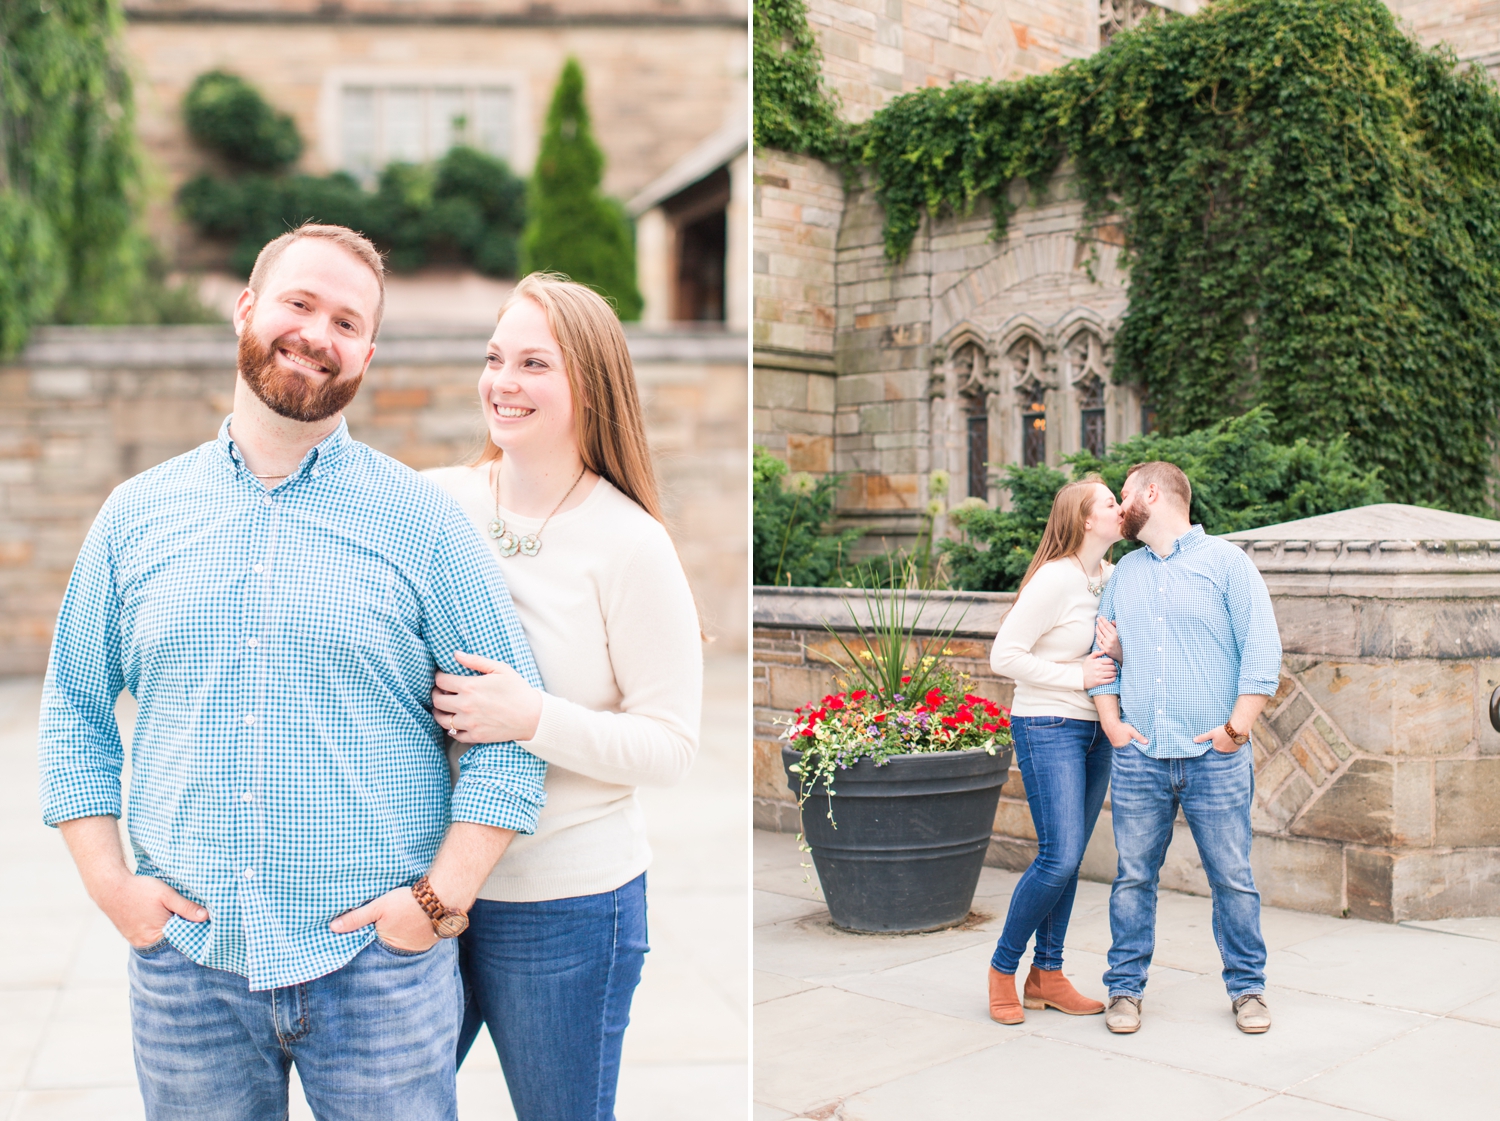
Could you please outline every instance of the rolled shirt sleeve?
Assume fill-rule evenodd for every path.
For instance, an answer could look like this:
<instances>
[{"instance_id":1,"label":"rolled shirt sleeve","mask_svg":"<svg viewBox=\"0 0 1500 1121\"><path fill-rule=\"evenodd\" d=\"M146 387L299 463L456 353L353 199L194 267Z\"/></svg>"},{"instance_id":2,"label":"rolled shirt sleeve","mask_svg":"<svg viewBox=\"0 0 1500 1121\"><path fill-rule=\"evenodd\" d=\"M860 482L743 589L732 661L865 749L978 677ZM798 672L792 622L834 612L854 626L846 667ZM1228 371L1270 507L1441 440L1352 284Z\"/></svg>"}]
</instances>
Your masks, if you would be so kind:
<instances>
[{"instance_id":1,"label":"rolled shirt sleeve","mask_svg":"<svg viewBox=\"0 0 1500 1121\"><path fill-rule=\"evenodd\" d=\"M40 719L39 753L40 797L43 821L50 826L88 816L121 816L121 777L124 753L113 706L124 688L119 649L120 607L110 546L111 505L107 503L92 525L73 570L58 619L44 683Z\"/></svg>"},{"instance_id":2,"label":"rolled shirt sleeve","mask_svg":"<svg viewBox=\"0 0 1500 1121\"><path fill-rule=\"evenodd\" d=\"M1116 622L1116 610L1115 597L1119 572L1117 567L1115 575L1107 582L1100 598L1098 618L1112 622ZM1088 689L1087 694L1091 697L1103 695L1120 695L1122 676L1121 667L1117 664L1117 673L1112 681ZM1100 649L1096 633L1095 640L1092 649L1096 652Z\"/></svg>"},{"instance_id":3,"label":"rolled shirt sleeve","mask_svg":"<svg viewBox=\"0 0 1500 1121\"><path fill-rule=\"evenodd\" d=\"M1239 695L1274 695L1278 688L1282 654L1279 632L1270 596L1262 576L1248 556L1241 552L1235 560L1233 575L1227 583L1227 604L1231 624L1240 652L1237 691Z\"/></svg>"},{"instance_id":4,"label":"rolled shirt sleeve","mask_svg":"<svg viewBox=\"0 0 1500 1121\"><path fill-rule=\"evenodd\" d=\"M495 560L457 506L450 503L436 541L424 605L425 637L434 660L441 671L464 676L474 672L459 664L453 655L460 651L507 663L536 689L543 684L508 591ZM546 763L514 741L473 745L462 754L450 809L451 820L488 825L529 834L535 831L538 814L545 801L544 784Z\"/></svg>"}]
</instances>

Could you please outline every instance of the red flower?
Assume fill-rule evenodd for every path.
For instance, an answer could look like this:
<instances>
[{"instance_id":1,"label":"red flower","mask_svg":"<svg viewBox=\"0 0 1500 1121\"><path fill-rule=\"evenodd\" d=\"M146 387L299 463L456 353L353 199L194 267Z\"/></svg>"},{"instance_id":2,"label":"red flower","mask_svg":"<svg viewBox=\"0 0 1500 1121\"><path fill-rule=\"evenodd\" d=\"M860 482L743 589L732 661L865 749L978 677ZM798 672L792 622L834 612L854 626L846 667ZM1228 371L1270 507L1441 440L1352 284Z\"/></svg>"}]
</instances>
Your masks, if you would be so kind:
<instances>
[{"instance_id":1,"label":"red flower","mask_svg":"<svg viewBox=\"0 0 1500 1121\"><path fill-rule=\"evenodd\" d=\"M998 722L999 726L1007 728L1011 726L1009 718L1001 717Z\"/></svg>"},{"instance_id":2,"label":"red flower","mask_svg":"<svg viewBox=\"0 0 1500 1121\"><path fill-rule=\"evenodd\" d=\"M901 684L909 684L911 680L911 675L906 675L901 678Z\"/></svg>"},{"instance_id":3,"label":"red flower","mask_svg":"<svg viewBox=\"0 0 1500 1121\"><path fill-rule=\"evenodd\" d=\"M859 702L863 700L869 695L867 691L862 689L854 691L850 696L850 699L855 702Z\"/></svg>"},{"instance_id":4,"label":"red flower","mask_svg":"<svg viewBox=\"0 0 1500 1121\"><path fill-rule=\"evenodd\" d=\"M887 718L887 714L883 712L876 714L873 718L875 722L882 722Z\"/></svg>"},{"instance_id":5,"label":"red flower","mask_svg":"<svg viewBox=\"0 0 1500 1121\"><path fill-rule=\"evenodd\" d=\"M959 722L954 716L945 716L941 718L941 723L946 727L955 728Z\"/></svg>"},{"instance_id":6,"label":"red flower","mask_svg":"<svg viewBox=\"0 0 1500 1121\"><path fill-rule=\"evenodd\" d=\"M947 697L943 694L939 688L933 687L927 694L925 698L925 703L930 707L935 709L945 703Z\"/></svg>"},{"instance_id":7,"label":"red flower","mask_svg":"<svg viewBox=\"0 0 1500 1121\"><path fill-rule=\"evenodd\" d=\"M966 705L958 709L954 715L955 722L964 724L973 723L975 719L972 712Z\"/></svg>"},{"instance_id":8,"label":"red flower","mask_svg":"<svg viewBox=\"0 0 1500 1121\"><path fill-rule=\"evenodd\" d=\"M814 737L814 732L810 729L802 731L801 735L808 738Z\"/></svg>"},{"instance_id":9,"label":"red flower","mask_svg":"<svg viewBox=\"0 0 1500 1121\"><path fill-rule=\"evenodd\" d=\"M994 733L998 731L1000 727L1000 724L990 723L984 723L982 726L983 731L990 733Z\"/></svg>"},{"instance_id":10,"label":"red flower","mask_svg":"<svg viewBox=\"0 0 1500 1121\"><path fill-rule=\"evenodd\" d=\"M828 707L835 710L841 709L845 707L845 703L842 695L838 695L831 698L828 703Z\"/></svg>"},{"instance_id":11,"label":"red flower","mask_svg":"<svg viewBox=\"0 0 1500 1121\"><path fill-rule=\"evenodd\" d=\"M998 706L991 702L985 701L983 706L986 713L992 717L1000 715L1001 710Z\"/></svg>"}]
</instances>

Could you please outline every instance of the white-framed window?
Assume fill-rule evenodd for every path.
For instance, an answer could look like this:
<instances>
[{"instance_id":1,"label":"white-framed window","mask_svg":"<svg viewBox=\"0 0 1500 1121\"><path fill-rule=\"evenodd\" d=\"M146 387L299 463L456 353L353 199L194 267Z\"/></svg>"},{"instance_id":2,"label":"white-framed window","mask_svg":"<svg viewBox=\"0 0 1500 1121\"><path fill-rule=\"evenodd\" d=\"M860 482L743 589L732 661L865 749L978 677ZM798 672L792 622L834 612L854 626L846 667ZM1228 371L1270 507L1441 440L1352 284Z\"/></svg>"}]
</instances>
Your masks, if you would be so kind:
<instances>
[{"instance_id":1,"label":"white-framed window","mask_svg":"<svg viewBox=\"0 0 1500 1121\"><path fill-rule=\"evenodd\" d=\"M415 72L375 68L333 71L325 80L322 102L323 151L330 168L348 171L367 183L389 162L425 162L438 159L455 145L465 144L508 161L519 174L530 156L524 135L524 86L519 76L505 72Z\"/></svg>"}]
</instances>

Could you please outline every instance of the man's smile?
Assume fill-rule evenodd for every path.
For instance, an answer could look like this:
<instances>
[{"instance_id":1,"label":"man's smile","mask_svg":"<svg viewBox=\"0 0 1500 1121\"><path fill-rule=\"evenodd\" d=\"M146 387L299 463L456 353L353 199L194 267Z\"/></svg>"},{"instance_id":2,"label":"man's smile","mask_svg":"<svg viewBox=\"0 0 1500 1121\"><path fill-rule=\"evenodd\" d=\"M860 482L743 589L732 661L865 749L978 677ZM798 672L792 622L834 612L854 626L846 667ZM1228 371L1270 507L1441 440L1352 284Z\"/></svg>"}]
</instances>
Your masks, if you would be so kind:
<instances>
[{"instance_id":1,"label":"man's smile","mask_svg":"<svg viewBox=\"0 0 1500 1121\"><path fill-rule=\"evenodd\" d=\"M278 348L277 353L289 362L302 368L318 373L327 374L331 372L328 368L302 355L293 352L285 348Z\"/></svg>"}]
</instances>

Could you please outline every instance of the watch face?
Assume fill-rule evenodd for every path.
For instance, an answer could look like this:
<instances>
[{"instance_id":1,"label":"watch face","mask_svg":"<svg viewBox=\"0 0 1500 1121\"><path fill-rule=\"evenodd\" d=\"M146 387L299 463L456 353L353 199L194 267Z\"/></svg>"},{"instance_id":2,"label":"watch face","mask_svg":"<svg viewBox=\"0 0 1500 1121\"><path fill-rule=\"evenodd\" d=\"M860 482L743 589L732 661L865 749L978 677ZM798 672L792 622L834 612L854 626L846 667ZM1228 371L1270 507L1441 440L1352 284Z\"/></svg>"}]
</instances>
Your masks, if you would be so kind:
<instances>
[{"instance_id":1,"label":"watch face","mask_svg":"<svg viewBox=\"0 0 1500 1121\"><path fill-rule=\"evenodd\" d=\"M438 935L442 938L449 938L454 937L464 932L469 924L467 916L461 913L450 913L437 920L435 924Z\"/></svg>"}]
</instances>

